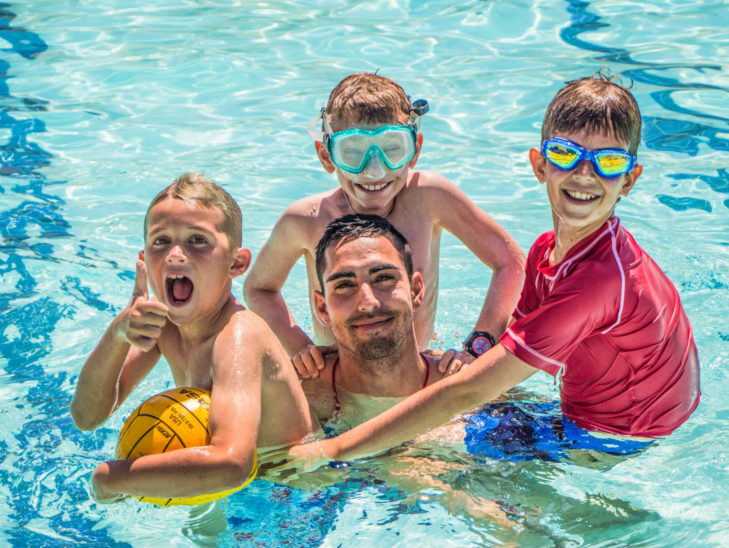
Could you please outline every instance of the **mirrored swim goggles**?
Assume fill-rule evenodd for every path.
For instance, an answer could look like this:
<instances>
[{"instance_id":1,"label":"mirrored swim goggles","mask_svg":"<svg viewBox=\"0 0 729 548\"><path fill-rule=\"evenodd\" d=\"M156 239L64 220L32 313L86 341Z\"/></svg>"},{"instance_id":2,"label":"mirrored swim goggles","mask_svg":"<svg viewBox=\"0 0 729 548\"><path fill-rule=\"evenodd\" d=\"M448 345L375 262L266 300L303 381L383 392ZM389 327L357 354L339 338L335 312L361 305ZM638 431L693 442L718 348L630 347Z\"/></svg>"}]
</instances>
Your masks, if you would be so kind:
<instances>
[{"instance_id":1,"label":"mirrored swim goggles","mask_svg":"<svg viewBox=\"0 0 729 548\"><path fill-rule=\"evenodd\" d=\"M397 170L406 165L415 155L417 139L421 116L429 111L428 101L420 99L412 103L409 123L404 125L385 125L371 130L367 129L353 128L333 133L328 122L325 108L322 108L319 114L309 125L308 132L316 140L324 143L334 164L342 170L355 174L363 172L371 160L376 157L390 170ZM315 129L321 123L321 132Z\"/></svg>"},{"instance_id":2,"label":"mirrored swim goggles","mask_svg":"<svg viewBox=\"0 0 729 548\"><path fill-rule=\"evenodd\" d=\"M625 149L604 149L593 151L588 150L568 140L556 137L543 141L541 154L555 166L563 170L570 170L575 168L581 160L591 160L596 172L604 178L615 178L627 173L633 168L636 158Z\"/></svg>"}]
</instances>

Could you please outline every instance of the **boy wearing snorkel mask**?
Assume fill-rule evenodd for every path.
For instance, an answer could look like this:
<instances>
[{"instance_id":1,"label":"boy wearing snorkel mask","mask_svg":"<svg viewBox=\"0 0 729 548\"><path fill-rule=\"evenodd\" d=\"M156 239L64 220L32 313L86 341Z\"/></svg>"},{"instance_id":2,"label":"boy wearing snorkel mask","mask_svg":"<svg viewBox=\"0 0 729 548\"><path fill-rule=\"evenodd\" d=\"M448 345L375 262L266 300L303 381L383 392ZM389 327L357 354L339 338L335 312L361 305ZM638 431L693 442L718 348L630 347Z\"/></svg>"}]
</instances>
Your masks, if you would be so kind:
<instances>
[{"instance_id":1,"label":"boy wearing snorkel mask","mask_svg":"<svg viewBox=\"0 0 729 548\"><path fill-rule=\"evenodd\" d=\"M616 203L630 192L643 170L635 160L641 132L641 116L633 94L610 79L599 75L566 83L549 105L542 128L541 145L528 153L535 176L546 188L553 216L553 229L538 237L528 254L524 287L510 324L499 343L461 371L417 392L384 413L335 438L291 449L291 453L313 465L323 459L344 460L381 452L491 400L541 370L559 379L563 430L558 435L568 448L593 449L609 453L626 454L638 450L654 439L668 435L685 422L700 402L699 363L692 329L673 284L614 216Z\"/></svg>"},{"instance_id":2,"label":"boy wearing snorkel mask","mask_svg":"<svg viewBox=\"0 0 729 548\"><path fill-rule=\"evenodd\" d=\"M316 140L316 152L325 171L336 174L339 188L301 199L289 206L278 220L250 272L245 284L245 297L250 308L266 319L283 343L302 378L316 377L325 364L323 355L333 349L334 340L330 331L313 312L314 341L294 320L281 295L281 289L295 261L304 254L308 273L310 302L319 288L314 261L316 245L330 222L346 214L357 213L377 214L387 218L410 241L415 270L422 274L425 285L425 298L414 319L418 345L423 350L432 339L438 289L438 271L440 239L443 228L456 236L493 271L491 282L473 333L467 340L467 351L454 358L455 351L447 352L439 367L453 370L487 349L505 328L523 280L523 255L516 242L493 220L452 183L436 173L414 170L424 138L419 130L420 118L428 109L426 100L412 102L401 87L390 79L375 74L361 73L347 76L331 92L327 105L309 128Z\"/></svg>"}]
</instances>

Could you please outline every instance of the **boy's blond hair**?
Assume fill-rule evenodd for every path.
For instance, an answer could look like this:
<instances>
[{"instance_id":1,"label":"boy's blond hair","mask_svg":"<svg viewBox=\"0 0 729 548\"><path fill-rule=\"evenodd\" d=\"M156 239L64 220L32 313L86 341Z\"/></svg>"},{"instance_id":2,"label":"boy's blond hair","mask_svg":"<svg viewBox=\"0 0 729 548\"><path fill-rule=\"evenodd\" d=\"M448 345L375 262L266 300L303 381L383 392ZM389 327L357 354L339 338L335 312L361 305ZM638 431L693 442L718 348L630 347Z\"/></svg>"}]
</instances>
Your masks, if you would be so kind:
<instances>
[{"instance_id":1,"label":"boy's blond hair","mask_svg":"<svg viewBox=\"0 0 729 548\"><path fill-rule=\"evenodd\" d=\"M399 84L386 77L371 73L355 73L344 78L331 92L326 108L329 123L334 131L339 131L351 124L360 122L382 124L397 122L405 124L409 121L411 108L410 99Z\"/></svg>"},{"instance_id":2,"label":"boy's blond hair","mask_svg":"<svg viewBox=\"0 0 729 548\"><path fill-rule=\"evenodd\" d=\"M242 246L242 215L239 206L227 192L204 175L199 173L189 172L180 176L170 185L157 194L148 207L144 221L144 239L146 243L149 225L149 212L158 203L168 198L181 199L187 203L209 208L219 208L223 214L224 220L222 230L228 237L231 244L237 247Z\"/></svg>"},{"instance_id":3,"label":"boy's blond hair","mask_svg":"<svg viewBox=\"0 0 729 548\"><path fill-rule=\"evenodd\" d=\"M585 131L607 135L612 135L628 143L630 153L635 156L640 142L642 122L638 104L630 91L615 81L615 78L598 72L596 75L567 82L565 86L555 96L546 111L541 131L542 141L549 139L557 132Z\"/></svg>"}]
</instances>

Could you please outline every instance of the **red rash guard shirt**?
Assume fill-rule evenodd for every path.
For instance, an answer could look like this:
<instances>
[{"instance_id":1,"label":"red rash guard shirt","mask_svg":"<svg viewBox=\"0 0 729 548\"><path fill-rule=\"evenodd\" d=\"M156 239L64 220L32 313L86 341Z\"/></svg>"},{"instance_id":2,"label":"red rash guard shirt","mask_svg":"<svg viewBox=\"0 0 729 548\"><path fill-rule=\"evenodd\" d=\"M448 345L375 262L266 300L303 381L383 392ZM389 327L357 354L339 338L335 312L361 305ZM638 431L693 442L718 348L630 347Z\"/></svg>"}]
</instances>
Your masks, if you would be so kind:
<instances>
[{"instance_id":1,"label":"red rash guard shirt","mask_svg":"<svg viewBox=\"0 0 729 548\"><path fill-rule=\"evenodd\" d=\"M683 423L698 405L700 395L698 354L689 322L673 284L614 216L597 231L574 246L560 264L549 266L549 257L554 247L555 236L552 230L539 237L528 254L525 283L514 316L516 320L500 339L504 347L521 360L552 375L561 374L560 390L562 411L566 417L585 429L632 436L655 437L667 435Z\"/></svg>"}]
</instances>

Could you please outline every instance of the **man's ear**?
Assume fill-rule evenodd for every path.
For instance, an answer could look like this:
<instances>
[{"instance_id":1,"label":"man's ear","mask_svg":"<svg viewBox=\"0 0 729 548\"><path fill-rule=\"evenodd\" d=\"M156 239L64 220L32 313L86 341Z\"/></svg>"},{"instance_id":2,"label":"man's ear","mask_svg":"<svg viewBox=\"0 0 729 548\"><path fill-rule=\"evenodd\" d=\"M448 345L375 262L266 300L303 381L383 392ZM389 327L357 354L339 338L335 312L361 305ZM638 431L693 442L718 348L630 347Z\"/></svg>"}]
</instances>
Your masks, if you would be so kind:
<instances>
[{"instance_id":1,"label":"man's ear","mask_svg":"<svg viewBox=\"0 0 729 548\"><path fill-rule=\"evenodd\" d=\"M416 271L413 275L411 279L411 292L413 307L414 310L420 307L423 301L425 293L424 284L423 279L421 273Z\"/></svg>"},{"instance_id":2,"label":"man's ear","mask_svg":"<svg viewBox=\"0 0 729 548\"><path fill-rule=\"evenodd\" d=\"M317 141L315 144L316 152L321 164L328 173L334 173L335 167L332 161L328 150L324 143Z\"/></svg>"},{"instance_id":3,"label":"man's ear","mask_svg":"<svg viewBox=\"0 0 729 548\"><path fill-rule=\"evenodd\" d=\"M231 279L241 275L246 272L246 271L250 265L251 259L251 253L249 249L240 247L236 250L233 263L230 268L229 275Z\"/></svg>"},{"instance_id":4,"label":"man's ear","mask_svg":"<svg viewBox=\"0 0 729 548\"><path fill-rule=\"evenodd\" d=\"M632 189L635 183L642 173L643 168L642 164L635 164L631 170L625 176L625 180L619 194L623 196L627 196Z\"/></svg>"},{"instance_id":5,"label":"man's ear","mask_svg":"<svg viewBox=\"0 0 729 548\"><path fill-rule=\"evenodd\" d=\"M324 324L330 326L330 320L324 294L318 290L314 290L314 309L317 315Z\"/></svg>"},{"instance_id":6,"label":"man's ear","mask_svg":"<svg viewBox=\"0 0 729 548\"><path fill-rule=\"evenodd\" d=\"M531 148L529 152L529 157L532 168L535 176L540 183L546 183L546 160L541 153L537 148Z\"/></svg>"},{"instance_id":7,"label":"man's ear","mask_svg":"<svg viewBox=\"0 0 729 548\"><path fill-rule=\"evenodd\" d=\"M423 137L422 133L418 131L415 145L416 147L415 153L413 157L408 164L408 168L414 168L417 162L422 147Z\"/></svg>"}]
</instances>

